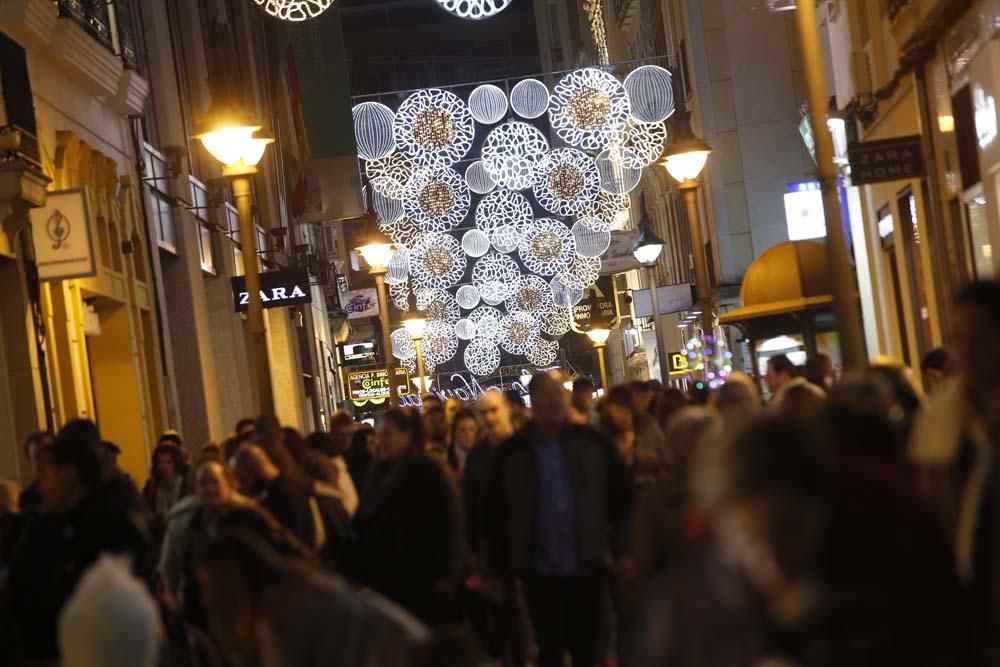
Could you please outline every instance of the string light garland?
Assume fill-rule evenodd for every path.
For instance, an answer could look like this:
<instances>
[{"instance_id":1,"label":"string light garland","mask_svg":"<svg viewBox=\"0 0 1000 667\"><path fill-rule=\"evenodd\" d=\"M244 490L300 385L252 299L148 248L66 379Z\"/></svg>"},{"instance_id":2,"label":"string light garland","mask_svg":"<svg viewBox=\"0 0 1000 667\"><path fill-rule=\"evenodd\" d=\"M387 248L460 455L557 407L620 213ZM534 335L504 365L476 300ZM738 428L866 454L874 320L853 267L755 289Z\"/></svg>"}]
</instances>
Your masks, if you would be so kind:
<instances>
[{"instance_id":1,"label":"string light garland","mask_svg":"<svg viewBox=\"0 0 1000 667\"><path fill-rule=\"evenodd\" d=\"M465 180L471 191L480 194L486 194L496 189L497 184L487 170L481 160L477 160L468 166L465 173Z\"/></svg>"},{"instance_id":2,"label":"string light garland","mask_svg":"<svg viewBox=\"0 0 1000 667\"><path fill-rule=\"evenodd\" d=\"M539 117L545 113L548 107L550 95L547 86L542 82L535 79L526 79L517 83L510 92L510 107L520 116L527 119L533 119Z\"/></svg>"},{"instance_id":3,"label":"string light garland","mask_svg":"<svg viewBox=\"0 0 1000 667\"><path fill-rule=\"evenodd\" d=\"M464 179L453 169L446 168L435 170L419 170L411 180L410 193L403 201L403 207L406 213L418 228L425 232L440 233L449 231L460 224L468 213L471 195Z\"/></svg>"},{"instance_id":4,"label":"string light garland","mask_svg":"<svg viewBox=\"0 0 1000 667\"><path fill-rule=\"evenodd\" d=\"M472 91L469 98L469 105L470 113L477 122L486 125L492 125L503 119L507 112L508 104L506 94L497 86L490 84L485 84L479 86Z\"/></svg>"},{"instance_id":5,"label":"string light garland","mask_svg":"<svg viewBox=\"0 0 1000 667\"><path fill-rule=\"evenodd\" d=\"M623 129L630 113L629 101L622 84L609 73L595 68L587 68L567 73L553 89L548 110L550 123L558 136L566 143L577 148L598 151L602 150L617 137Z\"/></svg>"},{"instance_id":6,"label":"string light garland","mask_svg":"<svg viewBox=\"0 0 1000 667\"><path fill-rule=\"evenodd\" d=\"M600 188L600 175L597 167L592 159L581 151L569 148L552 150L540 163L538 169L539 176L535 182L533 190L536 199L541 206L551 213L563 216L575 215L596 202Z\"/></svg>"},{"instance_id":7,"label":"string light garland","mask_svg":"<svg viewBox=\"0 0 1000 667\"><path fill-rule=\"evenodd\" d=\"M396 114L385 105L377 102L363 102L352 108L352 113L358 156L366 160L379 160L387 157L396 150L393 129Z\"/></svg>"},{"instance_id":8,"label":"string light garland","mask_svg":"<svg viewBox=\"0 0 1000 667\"><path fill-rule=\"evenodd\" d=\"M533 221L524 231L518 249L519 257L528 270L539 275L552 276L570 267L576 252L574 238L568 227L558 220L544 218Z\"/></svg>"},{"instance_id":9,"label":"string light garland","mask_svg":"<svg viewBox=\"0 0 1000 667\"><path fill-rule=\"evenodd\" d=\"M576 245L576 253L582 257L599 257L605 253L610 246L611 236L611 230L609 225L599 218L587 216L578 219L571 228Z\"/></svg>"},{"instance_id":10,"label":"string light garland","mask_svg":"<svg viewBox=\"0 0 1000 667\"><path fill-rule=\"evenodd\" d=\"M675 112L672 77L668 70L655 65L644 65L635 69L626 76L623 86L629 98L632 118L641 123L655 123L664 121Z\"/></svg>"},{"instance_id":11,"label":"string light garland","mask_svg":"<svg viewBox=\"0 0 1000 667\"><path fill-rule=\"evenodd\" d=\"M423 234L410 252L410 274L420 285L430 288L449 288L460 281L466 269L466 258L457 240L447 234Z\"/></svg>"},{"instance_id":12,"label":"string light garland","mask_svg":"<svg viewBox=\"0 0 1000 667\"><path fill-rule=\"evenodd\" d=\"M504 10L509 4L511 0L437 0L438 4L443 8L449 12L464 19L477 20L488 18Z\"/></svg>"},{"instance_id":13,"label":"string light garland","mask_svg":"<svg viewBox=\"0 0 1000 667\"><path fill-rule=\"evenodd\" d=\"M393 129L396 145L406 158L419 167L440 167L449 166L462 159L471 148L475 132L474 121L465 103L452 92L438 89L422 89L408 96L397 110Z\"/></svg>"},{"instance_id":14,"label":"string light garland","mask_svg":"<svg viewBox=\"0 0 1000 667\"><path fill-rule=\"evenodd\" d=\"M491 130L484 141L481 150L482 163L497 184L504 188L515 190L528 189L534 183L537 164L542 160L549 149L549 144L543 133L530 124L520 121L510 121Z\"/></svg>"}]
</instances>

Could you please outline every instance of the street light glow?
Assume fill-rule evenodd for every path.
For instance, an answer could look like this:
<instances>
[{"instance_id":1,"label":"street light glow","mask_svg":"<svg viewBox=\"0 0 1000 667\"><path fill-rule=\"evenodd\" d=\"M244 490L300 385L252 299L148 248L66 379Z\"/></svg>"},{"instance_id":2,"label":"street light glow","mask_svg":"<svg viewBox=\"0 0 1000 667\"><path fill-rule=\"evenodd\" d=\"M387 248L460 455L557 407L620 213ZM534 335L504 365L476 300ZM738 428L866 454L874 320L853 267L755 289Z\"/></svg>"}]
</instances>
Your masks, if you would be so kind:
<instances>
[{"instance_id":1,"label":"street light glow","mask_svg":"<svg viewBox=\"0 0 1000 667\"><path fill-rule=\"evenodd\" d=\"M224 125L212 130L196 135L211 155L226 167L231 167L242 161L246 167L254 167L259 163L268 144L272 143L274 139L252 136L260 129L260 125Z\"/></svg>"},{"instance_id":2,"label":"street light glow","mask_svg":"<svg viewBox=\"0 0 1000 667\"><path fill-rule=\"evenodd\" d=\"M654 243L646 243L639 246L633 251L633 255L639 263L644 265L656 262L661 253L663 248L662 244Z\"/></svg>"},{"instance_id":3,"label":"street light glow","mask_svg":"<svg viewBox=\"0 0 1000 667\"><path fill-rule=\"evenodd\" d=\"M372 272L383 272L387 271L389 263L393 256L394 248L393 243L375 242L364 245L358 248L366 262L368 263Z\"/></svg>"},{"instance_id":4,"label":"street light glow","mask_svg":"<svg viewBox=\"0 0 1000 667\"><path fill-rule=\"evenodd\" d=\"M700 175L706 164L710 151L706 150L696 150L694 151L672 155L666 158L663 164L672 177L679 182L696 179Z\"/></svg>"},{"instance_id":5,"label":"street light glow","mask_svg":"<svg viewBox=\"0 0 1000 667\"><path fill-rule=\"evenodd\" d=\"M413 340L419 340L423 338L425 327L426 329L427 319L418 314L414 313L402 320L402 324Z\"/></svg>"},{"instance_id":6,"label":"street light glow","mask_svg":"<svg viewBox=\"0 0 1000 667\"><path fill-rule=\"evenodd\" d=\"M587 335L595 345L600 346L606 344L611 332L609 329L602 329L593 329L587 332Z\"/></svg>"}]
</instances>

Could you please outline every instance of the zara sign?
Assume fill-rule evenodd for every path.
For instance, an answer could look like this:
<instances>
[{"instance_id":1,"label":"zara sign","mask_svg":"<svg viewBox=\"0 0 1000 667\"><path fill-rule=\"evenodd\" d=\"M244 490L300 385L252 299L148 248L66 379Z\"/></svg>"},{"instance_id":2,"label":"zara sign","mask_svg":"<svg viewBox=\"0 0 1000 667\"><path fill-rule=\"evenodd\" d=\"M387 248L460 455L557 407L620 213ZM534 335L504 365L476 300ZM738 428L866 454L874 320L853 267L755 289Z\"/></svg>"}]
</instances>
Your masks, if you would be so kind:
<instances>
[{"instance_id":1,"label":"zara sign","mask_svg":"<svg viewBox=\"0 0 1000 667\"><path fill-rule=\"evenodd\" d=\"M259 293L263 308L272 308L312 302L308 272L303 269L286 269L277 271L270 271L260 274L260 288ZM234 302L236 312L247 312L249 303L249 297L244 276L236 276L231 279Z\"/></svg>"}]
</instances>

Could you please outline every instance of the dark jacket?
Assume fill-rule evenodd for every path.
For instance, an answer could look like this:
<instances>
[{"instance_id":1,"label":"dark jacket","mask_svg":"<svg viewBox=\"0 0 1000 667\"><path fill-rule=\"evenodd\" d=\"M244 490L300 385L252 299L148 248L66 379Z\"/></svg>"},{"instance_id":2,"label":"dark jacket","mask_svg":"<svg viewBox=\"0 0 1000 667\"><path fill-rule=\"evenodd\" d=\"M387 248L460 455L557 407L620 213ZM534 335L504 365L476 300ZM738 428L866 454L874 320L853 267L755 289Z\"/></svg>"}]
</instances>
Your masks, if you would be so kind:
<instances>
[{"instance_id":1,"label":"dark jacket","mask_svg":"<svg viewBox=\"0 0 1000 667\"><path fill-rule=\"evenodd\" d=\"M473 555L482 558L485 550L483 528L489 520L485 514L487 490L490 479L491 468L496 448L487 439L483 439L469 451L462 479L462 487L465 516L465 530L467 542Z\"/></svg>"},{"instance_id":2,"label":"dark jacket","mask_svg":"<svg viewBox=\"0 0 1000 667\"><path fill-rule=\"evenodd\" d=\"M379 462L372 471L372 476L353 523L353 534L342 563L344 573L401 605L425 622L436 625L448 611L441 608L449 603L450 591L456 585L462 558L462 512L454 476L443 462L422 454L391 462Z\"/></svg>"},{"instance_id":3,"label":"dark jacket","mask_svg":"<svg viewBox=\"0 0 1000 667\"><path fill-rule=\"evenodd\" d=\"M622 552L621 536L624 532L629 481L626 468L610 441L601 433L588 425L568 424L562 430L558 439L563 449L571 478L576 511L579 560L585 570L596 572L607 566L611 557ZM535 445L540 438L534 422L530 422L500 447L494 456L486 502L486 534L488 567L498 574L517 577L532 574L535 546L538 489L539 485Z\"/></svg>"},{"instance_id":4,"label":"dark jacket","mask_svg":"<svg viewBox=\"0 0 1000 667\"><path fill-rule=\"evenodd\" d=\"M311 548L316 548L317 542L315 520L310 501L313 491L303 480L292 479L284 473L265 486L256 497L257 502L302 542Z\"/></svg>"}]
</instances>

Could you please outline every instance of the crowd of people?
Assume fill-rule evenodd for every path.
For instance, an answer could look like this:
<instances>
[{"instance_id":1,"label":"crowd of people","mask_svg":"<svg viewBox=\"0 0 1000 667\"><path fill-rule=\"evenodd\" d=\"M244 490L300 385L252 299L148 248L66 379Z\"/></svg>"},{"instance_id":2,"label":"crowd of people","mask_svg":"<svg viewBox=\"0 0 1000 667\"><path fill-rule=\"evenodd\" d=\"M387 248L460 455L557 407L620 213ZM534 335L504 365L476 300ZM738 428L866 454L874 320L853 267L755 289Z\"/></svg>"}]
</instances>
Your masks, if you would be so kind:
<instances>
[{"instance_id":1,"label":"crowd of people","mask_svg":"<svg viewBox=\"0 0 1000 667\"><path fill-rule=\"evenodd\" d=\"M653 382L630 382L598 395L591 381L538 372L529 383L530 408L516 395L487 390L473 405L426 396L421 410L387 409L371 428L344 411L332 415L328 431L304 436L267 416L238 422L228 440L194 450L173 430L159 438L142 491L117 465L118 449L88 420L72 420L54 434L36 433L24 445L36 479L21 492L11 481L0 483L0 662L20 666L104 667L486 665L556 667L752 667L756 665L954 667L1000 665L1000 333L1000 283L976 283L956 295L950 344L926 356L918 383L912 370L887 359L839 375L824 355L812 355L801 368L782 355L768 359L764 400L754 379L735 372L717 392L687 392Z\"/></svg>"}]
</instances>

